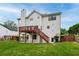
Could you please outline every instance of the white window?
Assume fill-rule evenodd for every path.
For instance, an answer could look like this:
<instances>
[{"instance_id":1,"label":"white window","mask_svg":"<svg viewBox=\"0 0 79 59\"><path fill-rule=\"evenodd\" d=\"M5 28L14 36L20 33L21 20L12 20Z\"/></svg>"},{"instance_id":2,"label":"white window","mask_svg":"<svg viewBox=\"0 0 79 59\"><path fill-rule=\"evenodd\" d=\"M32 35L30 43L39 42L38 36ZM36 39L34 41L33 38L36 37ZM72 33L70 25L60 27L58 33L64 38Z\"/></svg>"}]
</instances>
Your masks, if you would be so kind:
<instances>
[{"instance_id":1,"label":"white window","mask_svg":"<svg viewBox=\"0 0 79 59\"><path fill-rule=\"evenodd\" d=\"M52 20L56 20L56 16L50 16L48 20L51 21Z\"/></svg>"},{"instance_id":2,"label":"white window","mask_svg":"<svg viewBox=\"0 0 79 59\"><path fill-rule=\"evenodd\" d=\"M30 18L31 22L33 19L34 18Z\"/></svg>"},{"instance_id":3,"label":"white window","mask_svg":"<svg viewBox=\"0 0 79 59\"><path fill-rule=\"evenodd\" d=\"M37 19L41 18L39 17L38 15Z\"/></svg>"}]
</instances>

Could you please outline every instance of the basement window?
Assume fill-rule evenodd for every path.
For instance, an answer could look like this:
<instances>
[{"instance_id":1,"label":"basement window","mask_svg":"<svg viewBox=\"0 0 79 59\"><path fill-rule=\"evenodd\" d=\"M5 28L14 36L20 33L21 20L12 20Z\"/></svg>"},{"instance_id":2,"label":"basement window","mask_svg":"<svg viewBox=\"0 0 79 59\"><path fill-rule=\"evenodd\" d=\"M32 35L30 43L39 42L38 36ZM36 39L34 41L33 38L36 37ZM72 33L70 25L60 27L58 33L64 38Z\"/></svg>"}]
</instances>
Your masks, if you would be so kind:
<instances>
[{"instance_id":1,"label":"basement window","mask_svg":"<svg viewBox=\"0 0 79 59\"><path fill-rule=\"evenodd\" d=\"M28 36L27 34L26 39L29 39L29 35Z\"/></svg>"},{"instance_id":2,"label":"basement window","mask_svg":"<svg viewBox=\"0 0 79 59\"><path fill-rule=\"evenodd\" d=\"M35 39L37 39L37 35L33 35L32 38L33 39L37 40Z\"/></svg>"}]
</instances>

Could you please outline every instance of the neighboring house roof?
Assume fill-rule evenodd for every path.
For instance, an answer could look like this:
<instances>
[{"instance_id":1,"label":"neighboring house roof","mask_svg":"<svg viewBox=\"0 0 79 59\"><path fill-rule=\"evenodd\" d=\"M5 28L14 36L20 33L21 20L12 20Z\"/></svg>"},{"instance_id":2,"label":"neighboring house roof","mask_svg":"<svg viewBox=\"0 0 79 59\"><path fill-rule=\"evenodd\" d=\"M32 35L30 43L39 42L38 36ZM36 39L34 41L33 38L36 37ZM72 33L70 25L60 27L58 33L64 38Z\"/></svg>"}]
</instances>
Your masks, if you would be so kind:
<instances>
[{"instance_id":1,"label":"neighboring house roof","mask_svg":"<svg viewBox=\"0 0 79 59\"><path fill-rule=\"evenodd\" d=\"M43 17L55 15L60 15L61 13L62 12L56 13L46 14L42 14L35 10L34 10L25 18L28 19L33 13L37 13ZM20 18L17 19L20 20Z\"/></svg>"},{"instance_id":2,"label":"neighboring house roof","mask_svg":"<svg viewBox=\"0 0 79 59\"><path fill-rule=\"evenodd\" d=\"M11 31L15 31L13 30L11 30L3 25L3 24L0 23L0 25ZM16 29L16 31L17 31L17 30Z\"/></svg>"},{"instance_id":3,"label":"neighboring house roof","mask_svg":"<svg viewBox=\"0 0 79 59\"><path fill-rule=\"evenodd\" d=\"M14 36L18 35L18 32L16 31L12 31L8 29L2 25L0 23L0 38L3 38L5 36Z\"/></svg>"}]
</instances>

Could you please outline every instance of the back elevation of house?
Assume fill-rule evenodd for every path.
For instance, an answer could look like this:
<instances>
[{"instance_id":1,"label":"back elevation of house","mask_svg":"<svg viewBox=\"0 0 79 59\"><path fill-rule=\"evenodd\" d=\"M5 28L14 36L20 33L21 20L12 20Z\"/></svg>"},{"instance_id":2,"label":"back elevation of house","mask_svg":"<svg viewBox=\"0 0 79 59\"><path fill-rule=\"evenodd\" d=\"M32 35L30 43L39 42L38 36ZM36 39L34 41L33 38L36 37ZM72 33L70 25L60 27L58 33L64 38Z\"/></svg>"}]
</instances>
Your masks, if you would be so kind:
<instances>
[{"instance_id":1,"label":"back elevation of house","mask_svg":"<svg viewBox=\"0 0 79 59\"><path fill-rule=\"evenodd\" d=\"M38 12L34 10L31 12L33 13L31 13L27 16L26 17L27 12L24 8L21 12L21 18L18 19L19 23L19 34L20 40L21 42L34 43L48 43L46 42L50 43L58 41L60 41L60 38L54 39L54 37L59 36L60 36L60 32L61 22L61 13L57 13L47 14L43 14Z\"/></svg>"}]
</instances>

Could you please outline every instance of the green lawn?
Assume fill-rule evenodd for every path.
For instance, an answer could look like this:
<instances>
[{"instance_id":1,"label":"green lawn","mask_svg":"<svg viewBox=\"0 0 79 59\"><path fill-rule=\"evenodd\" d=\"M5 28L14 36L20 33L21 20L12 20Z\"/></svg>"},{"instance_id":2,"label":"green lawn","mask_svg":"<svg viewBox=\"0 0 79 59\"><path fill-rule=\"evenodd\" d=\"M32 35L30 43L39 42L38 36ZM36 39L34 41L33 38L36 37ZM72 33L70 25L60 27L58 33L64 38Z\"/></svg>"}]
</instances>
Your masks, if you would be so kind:
<instances>
[{"instance_id":1,"label":"green lawn","mask_svg":"<svg viewBox=\"0 0 79 59\"><path fill-rule=\"evenodd\" d=\"M11 41L0 41L0 55L5 56L41 56L39 55L44 56L70 56L75 55L73 56L78 55L79 57L79 43L73 42L63 42L59 43L45 44L32 44L22 43Z\"/></svg>"}]
</instances>

